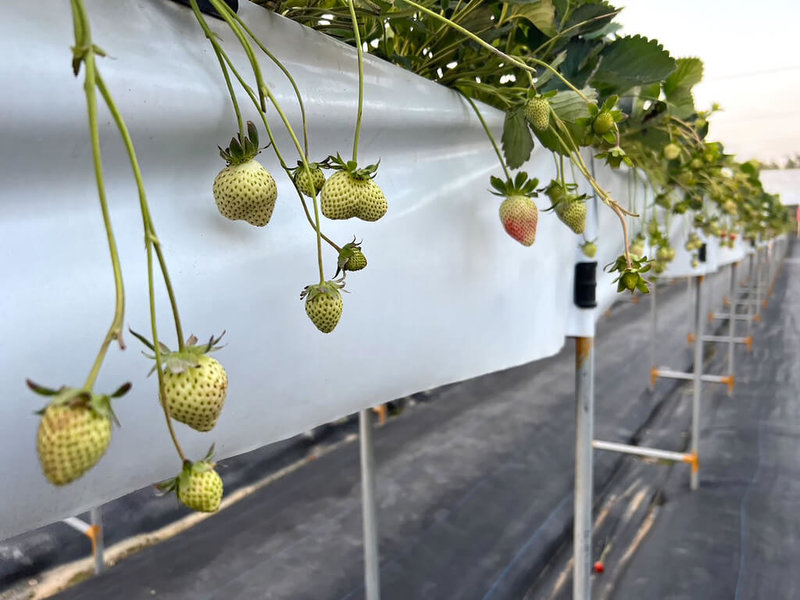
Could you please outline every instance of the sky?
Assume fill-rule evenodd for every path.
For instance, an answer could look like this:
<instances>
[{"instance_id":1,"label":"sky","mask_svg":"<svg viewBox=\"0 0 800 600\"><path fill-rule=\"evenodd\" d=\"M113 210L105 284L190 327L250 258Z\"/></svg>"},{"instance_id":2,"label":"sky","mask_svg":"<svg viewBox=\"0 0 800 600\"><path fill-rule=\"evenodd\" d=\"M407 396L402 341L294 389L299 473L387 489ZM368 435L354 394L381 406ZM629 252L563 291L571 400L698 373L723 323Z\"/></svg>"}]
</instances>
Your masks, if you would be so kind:
<instances>
[{"instance_id":1,"label":"sky","mask_svg":"<svg viewBox=\"0 0 800 600\"><path fill-rule=\"evenodd\" d=\"M715 101L724 109L712 117L709 138L723 142L726 152L736 154L739 160L784 161L785 157L800 153L800 0L611 0L612 5L625 8L617 19L623 26L622 33L642 35L659 40L673 57L697 56L705 63L704 80L694 88L697 108L706 109Z\"/></svg>"}]
</instances>

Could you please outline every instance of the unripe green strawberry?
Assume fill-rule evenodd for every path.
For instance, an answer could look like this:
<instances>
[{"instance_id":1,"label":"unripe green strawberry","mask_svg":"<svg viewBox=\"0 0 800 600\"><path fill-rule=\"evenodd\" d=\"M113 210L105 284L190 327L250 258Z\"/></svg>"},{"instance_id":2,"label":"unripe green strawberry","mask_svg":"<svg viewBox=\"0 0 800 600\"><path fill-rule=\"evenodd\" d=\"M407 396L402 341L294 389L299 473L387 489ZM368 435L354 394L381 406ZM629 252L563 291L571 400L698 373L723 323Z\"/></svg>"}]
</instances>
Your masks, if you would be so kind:
<instances>
[{"instance_id":1,"label":"unripe green strawberry","mask_svg":"<svg viewBox=\"0 0 800 600\"><path fill-rule=\"evenodd\" d=\"M108 418L99 415L88 406L51 406L46 408L41 420L37 437L37 448L42 468L47 479L55 485L64 485L78 478L96 464L107 450L111 437L111 423Z\"/></svg>"},{"instance_id":2,"label":"unripe green strawberry","mask_svg":"<svg viewBox=\"0 0 800 600\"><path fill-rule=\"evenodd\" d=\"M663 246L658 248L656 255L656 259L663 262L668 262L671 260L670 255L671 257L670 247Z\"/></svg>"},{"instance_id":3,"label":"unripe green strawberry","mask_svg":"<svg viewBox=\"0 0 800 600\"><path fill-rule=\"evenodd\" d=\"M322 170L317 164L313 163L309 164L310 177L301 162L298 167L294 172L294 180L298 188L304 195L312 198L320 192L326 180L325 176Z\"/></svg>"},{"instance_id":4,"label":"unripe green strawberry","mask_svg":"<svg viewBox=\"0 0 800 600\"><path fill-rule=\"evenodd\" d=\"M265 226L271 218L277 198L277 186L271 174L253 158L258 154L258 133L254 123L247 121L247 136L242 137L241 133L234 137L226 149L220 148L220 155L226 162L228 166L218 173L213 183L213 193L219 212L225 217L231 220L242 220L259 227Z\"/></svg>"},{"instance_id":5,"label":"unripe green strawberry","mask_svg":"<svg viewBox=\"0 0 800 600\"><path fill-rule=\"evenodd\" d=\"M690 163L690 167L695 170L701 169L703 166L703 161L698 158L694 158Z\"/></svg>"},{"instance_id":6,"label":"unripe green strawberry","mask_svg":"<svg viewBox=\"0 0 800 600\"><path fill-rule=\"evenodd\" d=\"M592 123L592 128L595 134L602 135L608 133L614 128L615 122L613 117L609 112L603 111L597 115Z\"/></svg>"},{"instance_id":7,"label":"unripe green strawberry","mask_svg":"<svg viewBox=\"0 0 800 600\"><path fill-rule=\"evenodd\" d=\"M729 199L723 203L722 208L726 213L735 215L738 211L738 206L734 200Z\"/></svg>"},{"instance_id":8,"label":"unripe green strawberry","mask_svg":"<svg viewBox=\"0 0 800 600\"><path fill-rule=\"evenodd\" d=\"M535 131L541 132L547 130L549 126L550 116L550 105L547 99L541 96L537 96L528 100L525 107L525 114L526 118Z\"/></svg>"},{"instance_id":9,"label":"unripe green strawberry","mask_svg":"<svg viewBox=\"0 0 800 600\"><path fill-rule=\"evenodd\" d=\"M191 463L187 462L183 471L178 478L176 490L178 497L183 504L192 510L210 513L215 512L219 509L223 493L223 483L221 477L214 469L214 465L206 461Z\"/></svg>"},{"instance_id":10,"label":"unripe green strawberry","mask_svg":"<svg viewBox=\"0 0 800 600\"><path fill-rule=\"evenodd\" d=\"M272 215L277 200L277 186L271 174L260 164L252 159L241 164L230 165L221 171L214 180L213 190L214 198L220 213L225 217L231 220L244 220L252 225L261 227L267 225Z\"/></svg>"},{"instance_id":11,"label":"unripe green strawberry","mask_svg":"<svg viewBox=\"0 0 800 600\"><path fill-rule=\"evenodd\" d=\"M581 234L585 231L586 222L587 208L585 202L581 200L571 200L568 198L556 204L554 209L559 219L571 229L575 234Z\"/></svg>"},{"instance_id":12,"label":"unripe green strawberry","mask_svg":"<svg viewBox=\"0 0 800 600\"><path fill-rule=\"evenodd\" d=\"M217 349L224 332L218 337L212 336L207 343L199 344L196 336L192 335L188 338L182 348L172 352L161 342L164 391L164 400L171 417L201 432L210 431L216 424L226 399L228 384L227 374L222 365L207 354ZM132 334L154 352L153 343L131 329ZM151 359L156 357L148 355Z\"/></svg>"},{"instance_id":13,"label":"unripe green strawberry","mask_svg":"<svg viewBox=\"0 0 800 600\"><path fill-rule=\"evenodd\" d=\"M591 241L586 241L581 247L584 255L589 258L593 258L596 256L597 248L596 243Z\"/></svg>"},{"instance_id":14,"label":"unripe green strawberry","mask_svg":"<svg viewBox=\"0 0 800 600\"><path fill-rule=\"evenodd\" d=\"M630 245L629 249L630 253L639 257L643 256L644 250L644 240L638 238L633 241Z\"/></svg>"},{"instance_id":15,"label":"unripe green strawberry","mask_svg":"<svg viewBox=\"0 0 800 600\"><path fill-rule=\"evenodd\" d=\"M228 384L226 371L217 360L204 354L200 354L193 358L196 364L183 365L175 372L167 368L163 374L165 398L171 417L198 431L204 432L209 431L216 425L225 402Z\"/></svg>"},{"instance_id":16,"label":"unripe green strawberry","mask_svg":"<svg viewBox=\"0 0 800 600\"><path fill-rule=\"evenodd\" d=\"M538 222L538 208L532 199L523 195L513 195L506 198L501 204L499 210L500 219L506 232L514 239L525 246L530 246L535 242Z\"/></svg>"},{"instance_id":17,"label":"unripe green strawberry","mask_svg":"<svg viewBox=\"0 0 800 600\"><path fill-rule=\"evenodd\" d=\"M358 271L364 269L367 265L367 260L360 248L358 248L353 250L353 254L344 266L345 270L350 271Z\"/></svg>"},{"instance_id":18,"label":"unripe green strawberry","mask_svg":"<svg viewBox=\"0 0 800 600\"><path fill-rule=\"evenodd\" d=\"M130 388L130 384L123 385L112 396L96 394L86 390L64 387L57 391L40 386L28 380L28 386L39 394L52 397L49 405L40 412L41 419L37 435L37 451L45 477L54 485L64 485L77 479L96 464L108 449L112 433L112 418L116 421L109 400L124 395Z\"/></svg>"},{"instance_id":19,"label":"unripe green strawberry","mask_svg":"<svg viewBox=\"0 0 800 600\"><path fill-rule=\"evenodd\" d=\"M330 333L337 325L341 317L343 309L343 301L340 291L342 285L336 281L328 281L324 283L308 286L301 294L301 298L305 297L305 312L315 326L323 333Z\"/></svg>"},{"instance_id":20,"label":"unripe green strawberry","mask_svg":"<svg viewBox=\"0 0 800 600\"><path fill-rule=\"evenodd\" d=\"M376 183L371 178L361 179L346 170L341 170L330 177L323 186L321 192L321 206L322 212L327 218L336 220L347 219L355 217L368 221L377 221L388 211L388 204L385 196Z\"/></svg>"},{"instance_id":21,"label":"unripe green strawberry","mask_svg":"<svg viewBox=\"0 0 800 600\"><path fill-rule=\"evenodd\" d=\"M691 264L692 268L696 268L699 267L699 261L697 258L693 258L691 262Z\"/></svg>"},{"instance_id":22,"label":"unripe green strawberry","mask_svg":"<svg viewBox=\"0 0 800 600\"><path fill-rule=\"evenodd\" d=\"M666 269L667 267L667 263L660 261L657 260L653 262L653 271L658 274L659 274L663 273Z\"/></svg>"},{"instance_id":23,"label":"unripe green strawberry","mask_svg":"<svg viewBox=\"0 0 800 600\"><path fill-rule=\"evenodd\" d=\"M672 160L676 159L680 155L681 149L677 144L673 143L669 143L663 148L663 152L664 156L667 160Z\"/></svg>"}]
</instances>

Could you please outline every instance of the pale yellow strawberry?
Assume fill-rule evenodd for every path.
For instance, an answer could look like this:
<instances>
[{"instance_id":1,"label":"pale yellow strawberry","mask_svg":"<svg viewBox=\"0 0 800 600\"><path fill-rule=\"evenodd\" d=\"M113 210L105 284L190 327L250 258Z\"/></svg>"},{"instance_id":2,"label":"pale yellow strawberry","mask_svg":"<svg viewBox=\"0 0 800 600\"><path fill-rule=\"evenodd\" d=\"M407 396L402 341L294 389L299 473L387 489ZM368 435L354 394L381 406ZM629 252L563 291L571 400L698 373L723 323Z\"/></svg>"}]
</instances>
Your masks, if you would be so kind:
<instances>
[{"instance_id":1,"label":"pale yellow strawberry","mask_svg":"<svg viewBox=\"0 0 800 600\"><path fill-rule=\"evenodd\" d=\"M216 424L226 400L228 381L226 371L216 359L204 354L196 356L197 366L186 366L178 372L173 372L169 368L164 371L164 393L170 415L175 419L199 431L210 431Z\"/></svg>"},{"instance_id":2,"label":"pale yellow strawberry","mask_svg":"<svg viewBox=\"0 0 800 600\"><path fill-rule=\"evenodd\" d=\"M262 227L268 224L270 220L275 207L277 196L277 188L274 178L261 164L251 159L239 164L231 164L218 173L214 181L213 188L213 193L219 212L225 217L231 220L243 220L252 225Z\"/></svg>"}]
</instances>

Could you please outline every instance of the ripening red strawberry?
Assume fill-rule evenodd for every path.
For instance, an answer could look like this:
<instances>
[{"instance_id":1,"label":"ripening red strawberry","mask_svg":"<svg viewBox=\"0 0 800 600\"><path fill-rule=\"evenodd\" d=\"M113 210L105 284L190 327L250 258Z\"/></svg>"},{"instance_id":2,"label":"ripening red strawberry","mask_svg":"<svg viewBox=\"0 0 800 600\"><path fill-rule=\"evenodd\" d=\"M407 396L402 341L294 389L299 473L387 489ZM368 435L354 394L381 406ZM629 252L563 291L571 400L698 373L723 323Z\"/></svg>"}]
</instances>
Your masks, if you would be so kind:
<instances>
[{"instance_id":1,"label":"ripening red strawberry","mask_svg":"<svg viewBox=\"0 0 800 600\"><path fill-rule=\"evenodd\" d=\"M505 199L502 203L499 210L500 219L506 232L517 241L525 246L530 246L535 242L538 220L538 209L535 203L531 198L521 195L513 195Z\"/></svg>"}]
</instances>

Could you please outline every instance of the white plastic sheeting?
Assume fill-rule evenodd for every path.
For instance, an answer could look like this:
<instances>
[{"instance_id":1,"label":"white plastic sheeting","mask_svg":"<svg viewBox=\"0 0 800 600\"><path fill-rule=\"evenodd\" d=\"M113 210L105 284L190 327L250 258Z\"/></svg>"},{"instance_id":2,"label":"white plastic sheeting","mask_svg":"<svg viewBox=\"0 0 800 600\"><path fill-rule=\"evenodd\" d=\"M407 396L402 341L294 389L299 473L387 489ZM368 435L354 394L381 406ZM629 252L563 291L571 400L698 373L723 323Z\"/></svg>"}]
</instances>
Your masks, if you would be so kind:
<instances>
[{"instance_id":1,"label":"white plastic sheeting","mask_svg":"<svg viewBox=\"0 0 800 600\"><path fill-rule=\"evenodd\" d=\"M550 356L560 350L566 334L586 333L591 326L572 309L572 268L579 240L550 213L542 213L535 247L523 248L504 234L497 216L499 200L487 192L489 174L500 174L495 156L469 106L453 92L376 59L366 58L366 100L360 152L361 162L382 161L377 179L391 203L387 216L378 223L324 222L326 232L341 243L362 237L370 267L349 277L343 318L333 335L321 335L308 321L298 296L303 286L316 281L315 238L300 209L296 196L269 149L260 156L279 182L279 202L270 224L263 230L219 217L211 195L212 178L222 166L215 147L229 140L236 127L216 60L188 8L161 0L88 1L96 43L110 55L99 66L130 127L139 155L156 226L165 248L186 331L202 338L227 329L226 347L217 354L230 375L229 399L216 430L202 435L178 424L178 433L189 455L200 459L212 441L220 458L248 451L364 408L421 390ZM134 390L116 405L122 425L102 462L78 482L57 490L41 477L34 443L42 400L25 389L25 376L48 386L81 386L113 313L113 285L92 170L82 83L70 73L72 29L68 2L45 0L18 4L0 23L0 78L6 86L0 102L0 211L0 276L5 292L0 298L0 383L7 394L0 408L1 539L88 508L177 473L180 466L166 432L146 358L129 335L127 352L112 348L96 385L108 392L129 379ZM353 49L244 2L240 13L292 72L304 94L310 122L312 159L350 151L355 114L356 61ZM105 109L101 113L105 174L127 291L126 325L149 332L143 235L135 189L127 157ZM598 233L600 267L614 259L621 247L616 217L601 207ZM262 60L265 76L297 128L301 124L290 86L273 64ZM537 152L527 170L545 182L554 174L550 153ZM166 298L159 290L160 331L167 344L176 345ZM604 172L601 178L623 204L627 180L623 174ZM287 161L297 158L272 109L272 124ZM600 273L599 298L603 309L614 300L609 275ZM244 66L243 56L219 22L214 22L235 61ZM486 107L485 118L499 137L503 115ZM326 252L327 272L332 276L335 255Z\"/></svg>"}]
</instances>

